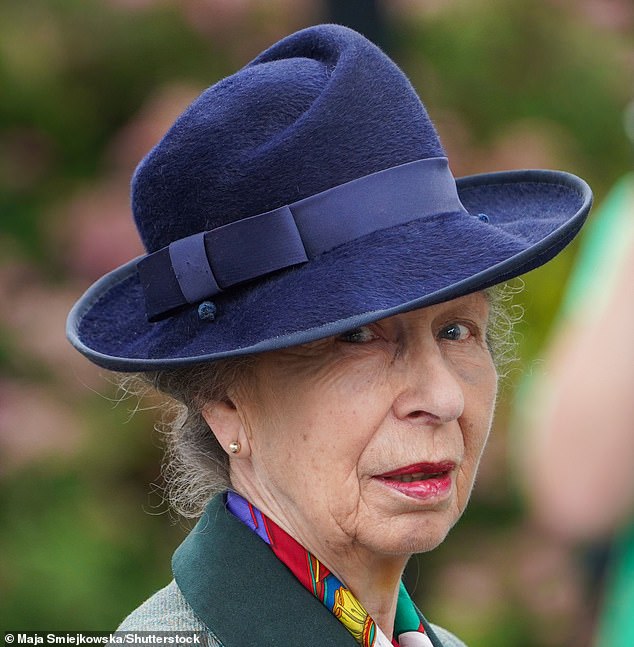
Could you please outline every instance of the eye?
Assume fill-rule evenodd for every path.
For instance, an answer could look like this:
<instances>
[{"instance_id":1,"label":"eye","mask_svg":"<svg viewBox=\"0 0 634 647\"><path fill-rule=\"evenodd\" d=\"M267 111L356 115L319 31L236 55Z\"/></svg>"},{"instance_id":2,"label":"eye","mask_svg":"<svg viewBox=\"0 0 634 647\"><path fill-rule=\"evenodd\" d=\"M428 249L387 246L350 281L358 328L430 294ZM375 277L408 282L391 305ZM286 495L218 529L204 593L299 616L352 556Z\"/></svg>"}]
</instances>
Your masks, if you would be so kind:
<instances>
[{"instance_id":1,"label":"eye","mask_svg":"<svg viewBox=\"0 0 634 647\"><path fill-rule=\"evenodd\" d=\"M339 340L347 343L360 344L367 343L379 338L378 335L368 326L363 326L361 327L355 328L338 336Z\"/></svg>"},{"instance_id":2,"label":"eye","mask_svg":"<svg viewBox=\"0 0 634 647\"><path fill-rule=\"evenodd\" d=\"M440 338L452 341L462 341L467 339L473 335L470 329L467 325L460 323L452 323L442 328L439 334Z\"/></svg>"}]
</instances>

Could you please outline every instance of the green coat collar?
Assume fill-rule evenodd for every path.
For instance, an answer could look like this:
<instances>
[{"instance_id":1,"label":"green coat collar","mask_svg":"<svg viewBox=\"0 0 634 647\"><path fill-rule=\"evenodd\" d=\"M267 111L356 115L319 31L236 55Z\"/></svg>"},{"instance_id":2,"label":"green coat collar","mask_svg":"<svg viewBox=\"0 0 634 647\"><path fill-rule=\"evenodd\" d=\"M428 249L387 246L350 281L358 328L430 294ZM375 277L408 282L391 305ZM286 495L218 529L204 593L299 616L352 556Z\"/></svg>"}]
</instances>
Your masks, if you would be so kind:
<instances>
[{"instance_id":1,"label":"green coat collar","mask_svg":"<svg viewBox=\"0 0 634 647\"><path fill-rule=\"evenodd\" d=\"M309 592L277 558L265 543L225 509L223 496L217 496L210 503L196 526L174 554L172 563L175 579L185 598L196 614L226 647L242 647L253 644L273 646L321 647L327 645L334 647L358 647L356 641L339 621ZM443 647L425 619L420 617L435 647Z\"/></svg>"}]
</instances>

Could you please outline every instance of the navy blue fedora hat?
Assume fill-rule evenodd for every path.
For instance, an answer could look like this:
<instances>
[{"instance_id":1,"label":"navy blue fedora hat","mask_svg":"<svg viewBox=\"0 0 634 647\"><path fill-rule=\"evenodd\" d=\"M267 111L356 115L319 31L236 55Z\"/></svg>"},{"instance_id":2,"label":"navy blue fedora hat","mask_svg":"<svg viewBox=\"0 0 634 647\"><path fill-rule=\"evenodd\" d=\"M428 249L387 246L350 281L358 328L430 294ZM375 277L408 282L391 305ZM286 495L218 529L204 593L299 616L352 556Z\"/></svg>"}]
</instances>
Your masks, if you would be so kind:
<instances>
[{"instance_id":1,"label":"navy blue fedora hat","mask_svg":"<svg viewBox=\"0 0 634 647\"><path fill-rule=\"evenodd\" d=\"M424 107L405 75L384 53L358 33L339 25L322 25L299 31L272 46L241 70L207 89L190 105L137 168L131 185L134 218L147 252L99 280L80 298L68 317L67 335L74 346L101 367L123 371L145 371L288 347L338 333L404 311L444 301L497 284L542 265L558 253L576 235L591 207L592 193L584 180L560 171L525 170L452 178L442 146Z\"/></svg>"}]
</instances>

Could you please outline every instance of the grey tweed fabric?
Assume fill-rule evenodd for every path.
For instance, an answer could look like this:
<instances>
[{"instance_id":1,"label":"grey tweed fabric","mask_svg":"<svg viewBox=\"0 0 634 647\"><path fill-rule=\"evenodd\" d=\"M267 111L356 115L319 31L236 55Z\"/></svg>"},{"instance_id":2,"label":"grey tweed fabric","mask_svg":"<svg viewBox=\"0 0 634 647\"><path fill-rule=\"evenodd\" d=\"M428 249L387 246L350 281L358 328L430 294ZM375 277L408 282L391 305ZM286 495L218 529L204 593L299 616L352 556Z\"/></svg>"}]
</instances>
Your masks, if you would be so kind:
<instances>
[{"instance_id":1,"label":"grey tweed fabric","mask_svg":"<svg viewBox=\"0 0 634 647\"><path fill-rule=\"evenodd\" d=\"M185 599L176 582L172 580L167 586L156 593L134 611L122 622L116 631L189 631L206 633L209 647L223 647L223 645L208 627L199 620ZM434 630L442 642L444 647L466 647L464 643L455 636L443 628L433 625ZM253 645L258 644L255 636Z\"/></svg>"}]
</instances>

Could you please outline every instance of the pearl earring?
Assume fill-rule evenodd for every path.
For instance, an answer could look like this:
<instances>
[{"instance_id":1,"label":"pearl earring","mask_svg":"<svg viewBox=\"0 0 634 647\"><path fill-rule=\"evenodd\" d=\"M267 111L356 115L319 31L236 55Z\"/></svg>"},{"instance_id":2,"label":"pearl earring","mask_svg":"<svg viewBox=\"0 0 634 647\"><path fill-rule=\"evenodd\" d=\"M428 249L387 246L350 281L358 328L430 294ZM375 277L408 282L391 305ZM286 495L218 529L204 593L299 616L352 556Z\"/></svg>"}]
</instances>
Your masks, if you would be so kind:
<instances>
[{"instance_id":1,"label":"pearl earring","mask_svg":"<svg viewBox=\"0 0 634 647\"><path fill-rule=\"evenodd\" d=\"M240 452L241 448L241 445L239 441L234 441L229 444L229 450L232 454L236 454Z\"/></svg>"}]
</instances>

